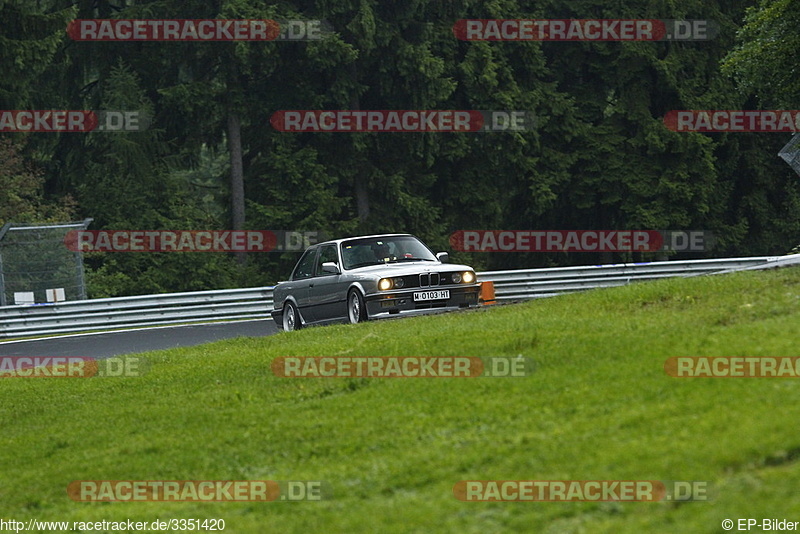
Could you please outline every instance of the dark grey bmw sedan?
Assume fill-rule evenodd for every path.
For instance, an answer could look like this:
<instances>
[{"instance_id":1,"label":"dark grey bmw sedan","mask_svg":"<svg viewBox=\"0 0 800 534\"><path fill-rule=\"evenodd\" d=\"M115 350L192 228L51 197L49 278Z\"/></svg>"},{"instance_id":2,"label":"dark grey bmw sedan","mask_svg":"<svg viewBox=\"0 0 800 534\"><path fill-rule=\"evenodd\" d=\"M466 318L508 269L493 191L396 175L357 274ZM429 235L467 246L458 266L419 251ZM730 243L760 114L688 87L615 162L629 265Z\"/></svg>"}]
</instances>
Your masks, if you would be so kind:
<instances>
[{"instance_id":1,"label":"dark grey bmw sedan","mask_svg":"<svg viewBox=\"0 0 800 534\"><path fill-rule=\"evenodd\" d=\"M287 331L295 330L307 325L347 321L354 323L392 315L422 313L438 309L477 306L480 287L472 267L447 263L448 255L444 252L435 254L415 236L408 234L386 234L334 240L313 245L306 250L293 270L290 280L277 284L274 289L272 317L280 328Z\"/></svg>"}]
</instances>

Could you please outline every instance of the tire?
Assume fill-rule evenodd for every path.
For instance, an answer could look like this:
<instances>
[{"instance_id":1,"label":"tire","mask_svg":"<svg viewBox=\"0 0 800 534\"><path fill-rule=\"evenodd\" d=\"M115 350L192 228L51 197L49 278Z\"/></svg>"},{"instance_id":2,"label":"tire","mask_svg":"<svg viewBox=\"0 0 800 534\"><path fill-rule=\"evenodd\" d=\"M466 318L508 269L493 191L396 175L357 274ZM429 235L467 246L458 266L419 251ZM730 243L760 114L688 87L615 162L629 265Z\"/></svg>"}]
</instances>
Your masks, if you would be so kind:
<instances>
[{"instance_id":1,"label":"tire","mask_svg":"<svg viewBox=\"0 0 800 534\"><path fill-rule=\"evenodd\" d=\"M348 294L347 303L347 313L348 319L351 324L355 324L368 320L366 308L363 297L357 289L351 289Z\"/></svg>"},{"instance_id":2,"label":"tire","mask_svg":"<svg viewBox=\"0 0 800 534\"><path fill-rule=\"evenodd\" d=\"M302 328L302 321L295 305L291 301L287 301L284 306L282 317L283 330L288 332L298 330Z\"/></svg>"}]
</instances>

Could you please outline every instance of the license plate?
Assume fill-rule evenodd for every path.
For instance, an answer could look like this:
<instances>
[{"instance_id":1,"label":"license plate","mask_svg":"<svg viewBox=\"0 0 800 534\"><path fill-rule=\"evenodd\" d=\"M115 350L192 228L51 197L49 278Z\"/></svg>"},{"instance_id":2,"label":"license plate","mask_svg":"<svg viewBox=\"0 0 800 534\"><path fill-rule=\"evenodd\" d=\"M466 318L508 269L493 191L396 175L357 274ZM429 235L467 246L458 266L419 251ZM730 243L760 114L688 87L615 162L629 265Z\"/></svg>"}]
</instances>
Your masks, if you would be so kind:
<instances>
[{"instance_id":1,"label":"license plate","mask_svg":"<svg viewBox=\"0 0 800 534\"><path fill-rule=\"evenodd\" d=\"M415 292L413 295L413 301L423 301L436 300L449 299L450 295L449 290L436 290L432 291Z\"/></svg>"}]
</instances>

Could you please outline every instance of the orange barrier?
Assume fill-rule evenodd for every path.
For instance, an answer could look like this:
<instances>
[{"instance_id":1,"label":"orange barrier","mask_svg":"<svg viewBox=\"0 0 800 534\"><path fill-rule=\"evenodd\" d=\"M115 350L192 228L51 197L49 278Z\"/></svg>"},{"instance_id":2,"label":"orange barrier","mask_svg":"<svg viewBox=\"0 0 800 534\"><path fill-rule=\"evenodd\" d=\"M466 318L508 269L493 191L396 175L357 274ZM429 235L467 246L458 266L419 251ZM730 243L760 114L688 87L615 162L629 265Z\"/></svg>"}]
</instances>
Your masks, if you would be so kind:
<instances>
[{"instance_id":1,"label":"orange barrier","mask_svg":"<svg viewBox=\"0 0 800 534\"><path fill-rule=\"evenodd\" d=\"M491 305L496 304L495 295L494 285L492 281L483 281L480 286L479 303L482 305Z\"/></svg>"}]
</instances>

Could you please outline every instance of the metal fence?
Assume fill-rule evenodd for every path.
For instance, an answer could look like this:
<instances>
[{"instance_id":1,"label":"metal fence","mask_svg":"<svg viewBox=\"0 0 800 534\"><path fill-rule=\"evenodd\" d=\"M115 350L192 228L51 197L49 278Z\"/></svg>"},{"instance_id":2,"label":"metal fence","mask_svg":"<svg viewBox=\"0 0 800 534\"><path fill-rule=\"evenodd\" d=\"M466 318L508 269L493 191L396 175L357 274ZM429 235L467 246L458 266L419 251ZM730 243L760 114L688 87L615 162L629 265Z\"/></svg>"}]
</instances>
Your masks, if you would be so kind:
<instances>
[{"instance_id":1,"label":"metal fence","mask_svg":"<svg viewBox=\"0 0 800 534\"><path fill-rule=\"evenodd\" d=\"M123 328L229 320L269 318L272 307L272 286L266 287L193 292L73 301L63 303L0 307L0 338L7 338ZM625 285L631 282L674 277L684 277L800 264L800 254L784 256L672 261L487 272L478 273L479 281L493 281L498 302L547 297L576 291Z\"/></svg>"},{"instance_id":2,"label":"metal fence","mask_svg":"<svg viewBox=\"0 0 800 534\"><path fill-rule=\"evenodd\" d=\"M785 161L800 175L800 133L796 133L784 147L779 151L778 155Z\"/></svg>"},{"instance_id":3,"label":"metal fence","mask_svg":"<svg viewBox=\"0 0 800 534\"><path fill-rule=\"evenodd\" d=\"M86 294L82 254L70 250L64 246L65 236L71 231L83 230L91 223L92 219L86 219L80 222L44 224L27 224L7 223L0 228L0 307L11 303L18 304L24 301L57 302L57 301L86 299Z\"/></svg>"}]
</instances>

